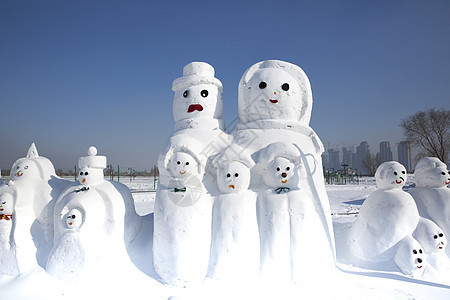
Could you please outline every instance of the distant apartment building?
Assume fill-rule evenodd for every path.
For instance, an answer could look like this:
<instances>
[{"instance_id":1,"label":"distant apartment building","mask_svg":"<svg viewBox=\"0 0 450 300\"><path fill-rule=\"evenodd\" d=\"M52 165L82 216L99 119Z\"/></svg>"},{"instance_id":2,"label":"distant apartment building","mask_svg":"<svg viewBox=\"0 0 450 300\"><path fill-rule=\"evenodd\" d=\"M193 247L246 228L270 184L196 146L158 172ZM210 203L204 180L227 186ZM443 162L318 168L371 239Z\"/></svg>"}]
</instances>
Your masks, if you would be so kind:
<instances>
[{"instance_id":1,"label":"distant apartment building","mask_svg":"<svg viewBox=\"0 0 450 300\"><path fill-rule=\"evenodd\" d=\"M343 158L342 159L342 165L346 164L352 168L353 168L353 158L352 153L353 155L354 151L353 147L342 147Z\"/></svg>"},{"instance_id":2,"label":"distant apartment building","mask_svg":"<svg viewBox=\"0 0 450 300\"><path fill-rule=\"evenodd\" d=\"M329 169L333 169L336 171L341 169L340 158L339 159L340 154L340 150L330 149L328 151L328 163Z\"/></svg>"},{"instance_id":3,"label":"distant apartment building","mask_svg":"<svg viewBox=\"0 0 450 300\"><path fill-rule=\"evenodd\" d=\"M406 168L407 172L412 172L411 150L411 143L407 141L403 141L398 144L398 162L400 163Z\"/></svg>"},{"instance_id":4,"label":"distant apartment building","mask_svg":"<svg viewBox=\"0 0 450 300\"><path fill-rule=\"evenodd\" d=\"M393 155L390 147L390 143L388 141L384 141L379 144L380 149L379 156L379 158L381 163L394 160L393 159Z\"/></svg>"},{"instance_id":5,"label":"distant apartment building","mask_svg":"<svg viewBox=\"0 0 450 300\"><path fill-rule=\"evenodd\" d=\"M367 174L368 170L364 167L363 162L367 157L371 155L370 152L370 148L369 144L365 141L362 141L359 146L356 147L355 161L353 161L353 165L354 169L357 169L360 174Z\"/></svg>"}]
</instances>

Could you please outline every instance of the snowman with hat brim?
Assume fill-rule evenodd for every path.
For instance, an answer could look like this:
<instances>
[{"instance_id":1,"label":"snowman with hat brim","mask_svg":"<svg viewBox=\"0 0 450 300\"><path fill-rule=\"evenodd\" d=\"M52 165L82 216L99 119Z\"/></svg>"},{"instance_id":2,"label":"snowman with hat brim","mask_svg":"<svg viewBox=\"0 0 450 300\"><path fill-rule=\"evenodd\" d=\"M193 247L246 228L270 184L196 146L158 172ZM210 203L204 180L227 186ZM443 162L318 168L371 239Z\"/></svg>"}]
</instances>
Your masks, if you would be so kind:
<instances>
[{"instance_id":1,"label":"snowman with hat brim","mask_svg":"<svg viewBox=\"0 0 450 300\"><path fill-rule=\"evenodd\" d=\"M259 236L256 209L256 193L249 190L251 175L251 169L255 164L249 153L233 143L217 156L212 163L216 170L217 182L219 193L214 202L212 224L212 238L208 276L215 279L240 281L255 278L259 270Z\"/></svg>"}]
</instances>

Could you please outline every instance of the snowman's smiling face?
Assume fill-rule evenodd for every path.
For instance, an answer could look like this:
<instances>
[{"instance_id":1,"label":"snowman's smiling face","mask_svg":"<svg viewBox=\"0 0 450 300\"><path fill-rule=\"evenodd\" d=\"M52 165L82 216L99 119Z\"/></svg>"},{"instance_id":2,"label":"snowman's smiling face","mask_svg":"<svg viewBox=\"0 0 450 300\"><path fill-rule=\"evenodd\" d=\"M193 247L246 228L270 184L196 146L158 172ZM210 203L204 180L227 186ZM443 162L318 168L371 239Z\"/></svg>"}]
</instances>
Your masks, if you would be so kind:
<instances>
[{"instance_id":1,"label":"snowman's smiling face","mask_svg":"<svg viewBox=\"0 0 450 300\"><path fill-rule=\"evenodd\" d=\"M377 171L376 176L376 180L378 187L383 189L396 188L401 188L405 185L407 178L407 173L405 167L399 163L395 162L389 162L381 164Z\"/></svg>"},{"instance_id":2,"label":"snowman's smiling face","mask_svg":"<svg viewBox=\"0 0 450 300\"><path fill-rule=\"evenodd\" d=\"M268 119L276 119L297 121L300 119L302 107L302 94L301 89L296 80L289 74L281 69L271 68L267 68L256 71L253 76L246 85L245 90L246 107L244 109L251 120Z\"/></svg>"},{"instance_id":3,"label":"snowman's smiling face","mask_svg":"<svg viewBox=\"0 0 450 300\"><path fill-rule=\"evenodd\" d=\"M219 190L223 193L239 193L245 190L247 190L250 183L250 172L249 168L242 163L237 161L223 162L218 169L217 174L218 186Z\"/></svg>"},{"instance_id":4,"label":"snowman's smiling face","mask_svg":"<svg viewBox=\"0 0 450 300\"><path fill-rule=\"evenodd\" d=\"M104 181L103 169L99 169L93 168L85 167L80 170L78 179L79 183L80 183L87 186L92 185L94 185L100 183Z\"/></svg>"},{"instance_id":5,"label":"snowman's smiling face","mask_svg":"<svg viewBox=\"0 0 450 300\"><path fill-rule=\"evenodd\" d=\"M2 193L0 196L0 215L11 215L13 212L14 207L13 203L14 203L13 197L11 194L7 193Z\"/></svg>"},{"instance_id":6,"label":"snowman's smiling face","mask_svg":"<svg viewBox=\"0 0 450 300\"><path fill-rule=\"evenodd\" d=\"M82 212L78 209L72 209L66 214L65 219L65 221L68 229L76 229L80 227L83 221L83 216Z\"/></svg>"},{"instance_id":7,"label":"snowman's smiling face","mask_svg":"<svg viewBox=\"0 0 450 300\"><path fill-rule=\"evenodd\" d=\"M190 118L221 118L222 114L222 100L217 86L210 84L199 84L197 85L193 85L175 92L173 107L173 114L176 122L183 119Z\"/></svg>"},{"instance_id":8,"label":"snowman's smiling face","mask_svg":"<svg viewBox=\"0 0 450 300\"><path fill-rule=\"evenodd\" d=\"M295 164L286 158L282 157L277 157L269 164L268 168L263 177L263 181L267 186L275 188L280 187L293 187L297 184L298 180L297 172L295 172Z\"/></svg>"},{"instance_id":9,"label":"snowman's smiling face","mask_svg":"<svg viewBox=\"0 0 450 300\"><path fill-rule=\"evenodd\" d=\"M170 160L169 164L169 168L171 173L173 177L181 179L186 179L190 177L190 176L194 176L198 175L198 165L195 159L190 155L186 153L182 152L176 152Z\"/></svg>"},{"instance_id":10,"label":"snowman's smiling face","mask_svg":"<svg viewBox=\"0 0 450 300\"><path fill-rule=\"evenodd\" d=\"M30 161L30 159L24 159L16 162L13 166L11 170L11 180L15 181L24 178L38 178L40 177L39 172L34 162Z\"/></svg>"},{"instance_id":11,"label":"snowman's smiling face","mask_svg":"<svg viewBox=\"0 0 450 300\"><path fill-rule=\"evenodd\" d=\"M430 168L428 171L421 174L422 179L421 177L422 182L426 182L426 186L431 188L435 188L444 187L450 184L450 173L445 167L441 166L434 168Z\"/></svg>"}]
</instances>

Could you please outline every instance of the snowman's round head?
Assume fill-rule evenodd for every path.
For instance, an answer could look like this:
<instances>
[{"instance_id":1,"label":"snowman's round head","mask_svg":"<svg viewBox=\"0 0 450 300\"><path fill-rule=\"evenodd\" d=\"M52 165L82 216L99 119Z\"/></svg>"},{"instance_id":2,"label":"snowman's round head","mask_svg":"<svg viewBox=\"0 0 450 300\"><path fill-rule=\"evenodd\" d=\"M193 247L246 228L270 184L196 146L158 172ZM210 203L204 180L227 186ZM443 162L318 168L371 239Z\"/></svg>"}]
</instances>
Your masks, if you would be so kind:
<instances>
[{"instance_id":1,"label":"snowman's round head","mask_svg":"<svg viewBox=\"0 0 450 300\"><path fill-rule=\"evenodd\" d=\"M229 162L224 162L218 167L217 172L217 181L218 187L220 192L225 193L239 193L248 189L250 182L251 175L250 174L250 169L246 165L241 162L237 161L227 161Z\"/></svg>"},{"instance_id":2,"label":"snowman's round head","mask_svg":"<svg viewBox=\"0 0 450 300\"><path fill-rule=\"evenodd\" d=\"M445 252L447 241L442 229L438 226L432 221L424 218L421 218L413 234L414 238L422 245L426 253L434 253Z\"/></svg>"},{"instance_id":3,"label":"snowman's round head","mask_svg":"<svg viewBox=\"0 0 450 300\"><path fill-rule=\"evenodd\" d=\"M281 187L287 187L292 188L298 185L298 174L294 162L284 157L277 157L269 163L264 173L263 177L263 181L266 186L274 188Z\"/></svg>"},{"instance_id":4,"label":"snowman's round head","mask_svg":"<svg viewBox=\"0 0 450 300\"><path fill-rule=\"evenodd\" d=\"M0 193L0 214L9 215L13 214L14 206L14 200L13 196L9 193L4 192L6 193Z\"/></svg>"},{"instance_id":5,"label":"snowman's round head","mask_svg":"<svg viewBox=\"0 0 450 300\"><path fill-rule=\"evenodd\" d=\"M79 175L78 180L81 184L86 185L94 185L100 183L104 181L103 169L106 168L107 160L105 156L97 156L97 149L92 145L87 152L87 156L80 157L78 163L79 169Z\"/></svg>"},{"instance_id":6,"label":"snowman's round head","mask_svg":"<svg viewBox=\"0 0 450 300\"><path fill-rule=\"evenodd\" d=\"M81 210L76 208L72 208L65 216L65 222L68 229L76 229L80 227L82 225L83 221L83 214Z\"/></svg>"},{"instance_id":7,"label":"snowman's round head","mask_svg":"<svg viewBox=\"0 0 450 300\"><path fill-rule=\"evenodd\" d=\"M26 158L22 158L22 159L17 160L13 165L10 172L12 181L15 181L23 179L41 179L41 174L40 176L39 168L36 163L33 159Z\"/></svg>"},{"instance_id":8,"label":"snowman's round head","mask_svg":"<svg viewBox=\"0 0 450 300\"><path fill-rule=\"evenodd\" d=\"M239 118L242 123L268 119L272 119L301 122L304 125L308 125L310 119L312 102L311 89L309 81L302 69L295 65L286 62L275 60L268 60L256 64L249 68L243 75L239 84L239 96L238 98Z\"/></svg>"},{"instance_id":9,"label":"snowman's round head","mask_svg":"<svg viewBox=\"0 0 450 300\"><path fill-rule=\"evenodd\" d=\"M378 168L375 174L376 181L378 188L382 189L397 188L401 188L405 185L407 178L407 173L405 167L399 163L394 161L389 161L391 162L386 162L381 164Z\"/></svg>"},{"instance_id":10,"label":"snowman's round head","mask_svg":"<svg viewBox=\"0 0 450 300\"><path fill-rule=\"evenodd\" d=\"M183 77L176 79L173 83L172 89L175 93L173 101L173 114L175 122L185 119L192 118L211 118L222 119L223 107L221 94L222 92L222 85L220 81L214 77L214 68L209 64L202 62L193 62L183 67Z\"/></svg>"},{"instance_id":11,"label":"snowman's round head","mask_svg":"<svg viewBox=\"0 0 450 300\"><path fill-rule=\"evenodd\" d=\"M196 158L192 155L185 152L178 151L173 154L169 161L168 167L169 171L174 178L185 180L193 176L198 177L200 173L199 168L199 164Z\"/></svg>"},{"instance_id":12,"label":"snowman's round head","mask_svg":"<svg viewBox=\"0 0 450 300\"><path fill-rule=\"evenodd\" d=\"M415 168L414 179L417 187L433 188L437 188L444 187L450 184L450 173L447 169L447 166L437 158L433 157L425 157L419 161Z\"/></svg>"},{"instance_id":13,"label":"snowman's round head","mask_svg":"<svg viewBox=\"0 0 450 300\"><path fill-rule=\"evenodd\" d=\"M427 264L426 257L422 247L419 242L410 236L407 236L397 244L395 251L394 257L394 261L402 273L417 278L422 275Z\"/></svg>"}]
</instances>

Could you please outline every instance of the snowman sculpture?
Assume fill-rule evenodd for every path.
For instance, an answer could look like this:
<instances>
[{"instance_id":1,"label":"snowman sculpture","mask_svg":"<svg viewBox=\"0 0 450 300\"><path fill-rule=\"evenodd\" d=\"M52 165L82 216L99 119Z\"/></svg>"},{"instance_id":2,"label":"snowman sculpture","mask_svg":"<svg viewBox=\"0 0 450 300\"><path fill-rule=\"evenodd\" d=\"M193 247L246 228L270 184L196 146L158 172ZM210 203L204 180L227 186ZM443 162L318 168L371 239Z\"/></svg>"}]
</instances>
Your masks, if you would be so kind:
<instances>
[{"instance_id":1,"label":"snowman sculpture","mask_svg":"<svg viewBox=\"0 0 450 300\"><path fill-rule=\"evenodd\" d=\"M406 237L399 241L395 248L394 257L394 261L399 270L404 274L414 278L419 278L423 275L426 268L428 267L427 258L422 248L421 244L410 235L406 236Z\"/></svg>"},{"instance_id":2,"label":"snowman sculpture","mask_svg":"<svg viewBox=\"0 0 450 300\"><path fill-rule=\"evenodd\" d=\"M205 62L193 62L186 65L183 69L183 76L174 81L172 88L175 93L173 101L173 115L175 123L175 130L160 155L158 161L158 165L160 172L159 183L155 201L154 226L153 257L155 270L165 283L184 286L198 282L204 279L207 273L211 236L211 221L213 198L209 190L217 190L214 178L207 169L211 158L231 143L231 137L224 132L225 125L222 119L222 84L214 75L214 68ZM178 161L184 165L186 173L180 174L177 168L182 166L178 165ZM192 163L186 167L186 162ZM196 168L190 168L195 164Z\"/></svg>"},{"instance_id":3,"label":"snowman sculpture","mask_svg":"<svg viewBox=\"0 0 450 300\"><path fill-rule=\"evenodd\" d=\"M276 142L263 149L259 154L258 167L263 173L263 185L258 197L258 217L261 245L261 271L263 276L278 280L298 282L304 276L310 277L314 275L314 270L323 263L325 267L331 262L326 260L313 263L306 258L316 256L317 254L326 255L326 252L320 252L329 247L326 233L314 206L311 194L303 188L307 185L304 167L300 159L301 155L299 149L290 143Z\"/></svg>"},{"instance_id":4,"label":"snowman sculpture","mask_svg":"<svg viewBox=\"0 0 450 300\"><path fill-rule=\"evenodd\" d=\"M19 273L18 271L17 262L15 254L15 245L12 236L13 219L14 215L14 200L13 196L9 193L4 192L0 194L0 260L1 270L0 274L5 275L15 275Z\"/></svg>"},{"instance_id":5,"label":"snowman sculpture","mask_svg":"<svg viewBox=\"0 0 450 300\"><path fill-rule=\"evenodd\" d=\"M52 163L47 158L40 156L34 143L33 142L28 151L26 157L18 159L13 165L11 169L11 179L8 184L0 187L0 194L5 195L8 199L9 205L13 205L14 214L10 221L12 226L10 236L10 245L14 247L18 273L26 272L31 270L39 265L44 266L48 253L52 246L53 238L53 215L54 200L60 192L70 184L70 182L57 177Z\"/></svg>"},{"instance_id":6,"label":"snowman sculpture","mask_svg":"<svg viewBox=\"0 0 450 300\"><path fill-rule=\"evenodd\" d=\"M118 270L130 269L137 272L128 255L127 249L141 228L141 219L135 212L133 199L128 188L121 183L104 180L103 170L106 166L107 160L105 156L98 156L96 147L90 147L86 156L80 158L78 162L79 170L78 184L74 184L65 190L56 201L54 215L54 245L46 265L46 270L53 276L65 280L88 280L100 275L118 274Z\"/></svg>"},{"instance_id":7,"label":"snowman sculpture","mask_svg":"<svg viewBox=\"0 0 450 300\"><path fill-rule=\"evenodd\" d=\"M334 236L332 228L330 207L324 184L321 158L324 148L318 136L309 126L312 107L312 95L311 88L308 78L301 68L293 64L277 60L270 60L257 63L246 70L239 83L238 98L238 108L239 122L232 133L237 144L253 154L276 142L282 142L295 145L298 150L297 158L302 166L304 174L303 182L298 182L296 188L307 194L318 218L320 221L319 230L326 233L325 241L326 247L320 249L320 258L315 260L324 262L324 268L329 270L334 269ZM252 174L252 180L250 188L258 190L263 180L263 173L254 170ZM283 204L280 203L280 211Z\"/></svg>"},{"instance_id":8,"label":"snowman sculpture","mask_svg":"<svg viewBox=\"0 0 450 300\"><path fill-rule=\"evenodd\" d=\"M446 165L436 158L432 157L427 157L422 159L421 159L415 168L414 177L416 186L408 191L413 197L417 205L420 215L435 222L442 230L446 237L450 236L450 189L447 187L450 183L450 173L447 169ZM447 246L446 253L450 258L450 250Z\"/></svg>"},{"instance_id":9,"label":"snowman sculpture","mask_svg":"<svg viewBox=\"0 0 450 300\"><path fill-rule=\"evenodd\" d=\"M359 215L352 225L349 237L350 249L353 255L361 259L368 261L386 261L391 259L393 254L395 244L407 236L412 234L419 222L419 214L413 198L407 193L402 190L407 178L406 170L404 166L394 161L382 163L378 168L375 174L378 189L367 197L360 209Z\"/></svg>"},{"instance_id":10,"label":"snowman sculpture","mask_svg":"<svg viewBox=\"0 0 450 300\"><path fill-rule=\"evenodd\" d=\"M220 193L215 199L212 218L212 241L208 276L217 279L241 281L253 278L258 274L259 266L259 238L256 208L256 193L248 190L251 175L250 170L255 164L251 156L237 145L230 145L212 161L217 170L217 185Z\"/></svg>"},{"instance_id":11,"label":"snowman sculpture","mask_svg":"<svg viewBox=\"0 0 450 300\"><path fill-rule=\"evenodd\" d=\"M427 260L430 267L439 272L446 271L449 276L450 268L450 261L448 257L445 252L447 244L447 239L442 229L437 226L433 221L421 217L417 227L413 233L413 237L422 245L425 252L427 256Z\"/></svg>"}]
</instances>

